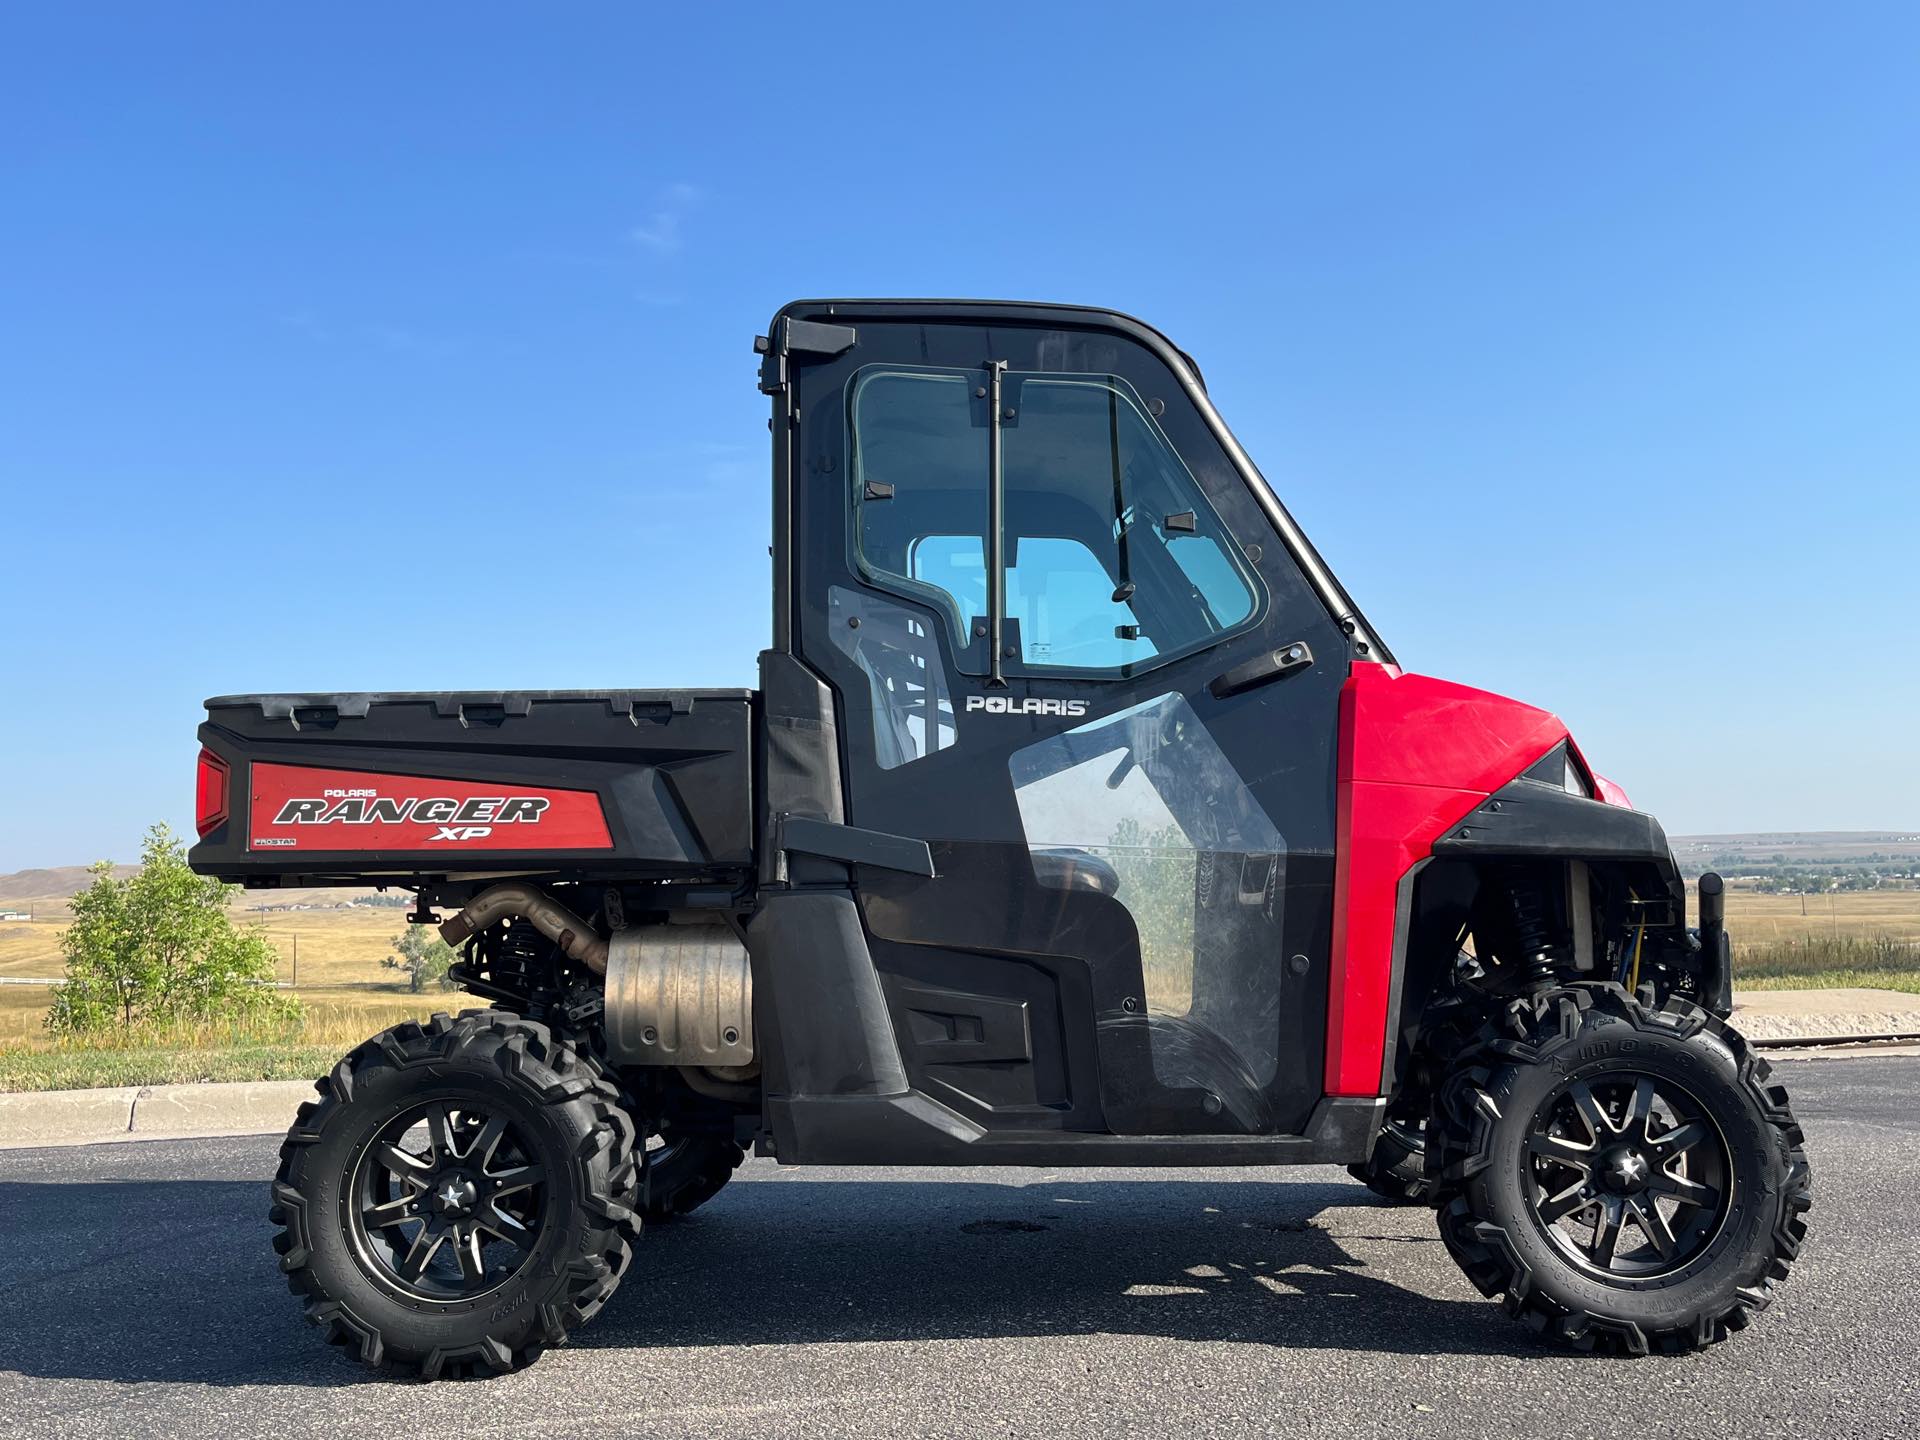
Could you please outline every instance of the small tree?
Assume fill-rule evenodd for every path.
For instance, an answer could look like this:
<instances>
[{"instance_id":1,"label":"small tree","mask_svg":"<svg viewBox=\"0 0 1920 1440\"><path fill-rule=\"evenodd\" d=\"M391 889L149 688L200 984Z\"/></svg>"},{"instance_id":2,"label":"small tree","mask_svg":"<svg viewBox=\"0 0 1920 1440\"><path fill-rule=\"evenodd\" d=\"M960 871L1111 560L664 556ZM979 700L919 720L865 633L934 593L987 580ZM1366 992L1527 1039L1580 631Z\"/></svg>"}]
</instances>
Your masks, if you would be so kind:
<instances>
[{"instance_id":1,"label":"small tree","mask_svg":"<svg viewBox=\"0 0 1920 1440\"><path fill-rule=\"evenodd\" d=\"M298 1003L274 990L276 954L258 927L237 928L225 910L234 887L194 874L187 865L183 846L163 823L147 832L139 872L126 879L115 878L109 861L92 866L93 883L72 901L73 922L62 938L67 975L46 1018L50 1029L68 1034L141 1023L242 1018L283 1021L299 1015Z\"/></svg>"},{"instance_id":2,"label":"small tree","mask_svg":"<svg viewBox=\"0 0 1920 1440\"><path fill-rule=\"evenodd\" d=\"M66 958L66 981L57 991L45 1023L53 1030L72 1033L102 1030L117 1022L130 1026L144 988L141 962L131 935L125 882L114 879L112 861L102 861L89 868L94 882L70 902L73 920L60 942Z\"/></svg>"},{"instance_id":3,"label":"small tree","mask_svg":"<svg viewBox=\"0 0 1920 1440\"><path fill-rule=\"evenodd\" d=\"M444 990L456 988L448 972L458 957L451 946L425 926L411 925L391 943L398 958L388 957L382 963L387 967L401 970L407 977L410 991L418 995L433 984Z\"/></svg>"}]
</instances>

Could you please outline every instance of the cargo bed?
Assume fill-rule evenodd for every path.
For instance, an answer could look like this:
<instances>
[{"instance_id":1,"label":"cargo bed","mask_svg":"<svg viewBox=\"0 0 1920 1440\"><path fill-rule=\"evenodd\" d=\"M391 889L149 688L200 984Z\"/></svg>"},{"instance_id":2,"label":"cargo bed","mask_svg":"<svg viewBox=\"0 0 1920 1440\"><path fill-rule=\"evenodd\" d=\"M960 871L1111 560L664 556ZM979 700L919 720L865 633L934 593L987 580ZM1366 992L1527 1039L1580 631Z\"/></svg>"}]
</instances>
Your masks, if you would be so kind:
<instances>
[{"instance_id":1,"label":"cargo bed","mask_svg":"<svg viewBox=\"0 0 1920 1440\"><path fill-rule=\"evenodd\" d=\"M496 873L688 876L748 869L753 858L753 690L700 690L248 695L218 697L205 702L195 869L252 886L433 881Z\"/></svg>"}]
</instances>

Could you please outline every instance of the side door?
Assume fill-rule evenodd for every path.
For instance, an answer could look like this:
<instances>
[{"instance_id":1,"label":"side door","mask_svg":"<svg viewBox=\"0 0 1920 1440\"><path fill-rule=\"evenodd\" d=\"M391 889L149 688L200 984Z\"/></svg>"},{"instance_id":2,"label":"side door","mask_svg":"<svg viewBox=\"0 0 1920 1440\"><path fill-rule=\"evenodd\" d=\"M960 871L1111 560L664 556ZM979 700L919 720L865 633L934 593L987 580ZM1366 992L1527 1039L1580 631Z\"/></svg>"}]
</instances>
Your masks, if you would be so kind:
<instances>
[{"instance_id":1,"label":"side door","mask_svg":"<svg viewBox=\"0 0 1920 1440\"><path fill-rule=\"evenodd\" d=\"M860 909L912 1085L984 1125L1151 1134L1297 1134L1321 1095L1331 921L1337 703L1350 647L1196 397L1178 356L1146 332L1057 310L1022 318L933 307L838 316L854 342L831 358L796 357L792 617L795 649L837 692L849 824L929 841L937 873L932 880L869 867L857 874Z\"/></svg>"}]
</instances>

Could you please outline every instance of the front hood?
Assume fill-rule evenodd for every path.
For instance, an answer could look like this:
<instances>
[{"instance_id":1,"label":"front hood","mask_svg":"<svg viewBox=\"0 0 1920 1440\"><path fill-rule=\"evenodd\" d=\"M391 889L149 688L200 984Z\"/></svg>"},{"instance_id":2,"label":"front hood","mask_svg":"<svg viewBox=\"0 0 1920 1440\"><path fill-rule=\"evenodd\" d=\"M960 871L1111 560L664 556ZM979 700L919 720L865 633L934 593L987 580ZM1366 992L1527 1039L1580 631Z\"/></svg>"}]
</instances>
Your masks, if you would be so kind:
<instances>
[{"instance_id":1,"label":"front hood","mask_svg":"<svg viewBox=\"0 0 1920 1440\"><path fill-rule=\"evenodd\" d=\"M1422 675L1406 673L1391 665L1355 663L1342 696L1340 770L1342 778L1356 783L1418 786L1486 796L1509 782L1554 747L1570 739L1567 727L1554 714L1497 694Z\"/></svg>"}]
</instances>

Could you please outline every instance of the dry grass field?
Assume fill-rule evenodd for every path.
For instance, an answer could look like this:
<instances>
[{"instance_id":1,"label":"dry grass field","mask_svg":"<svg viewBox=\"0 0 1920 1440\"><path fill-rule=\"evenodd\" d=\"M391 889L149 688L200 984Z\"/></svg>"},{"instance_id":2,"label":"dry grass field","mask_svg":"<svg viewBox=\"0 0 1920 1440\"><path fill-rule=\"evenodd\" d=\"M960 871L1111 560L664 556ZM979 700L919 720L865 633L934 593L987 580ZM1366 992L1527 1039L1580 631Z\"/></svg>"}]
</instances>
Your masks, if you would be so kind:
<instances>
[{"instance_id":1,"label":"dry grass field","mask_svg":"<svg viewBox=\"0 0 1920 1440\"><path fill-rule=\"evenodd\" d=\"M392 954L391 941L406 929L405 910L389 907L366 907L260 911L247 905L244 897L231 911L236 923L261 925L281 955L278 979L297 982L298 988L393 984L396 972L383 968L381 961ZM29 922L0 921L0 976L58 977L64 969L58 941L69 917L63 900L37 900L30 903L35 919Z\"/></svg>"},{"instance_id":2,"label":"dry grass field","mask_svg":"<svg viewBox=\"0 0 1920 1440\"><path fill-rule=\"evenodd\" d=\"M1920 942L1920 890L1886 890L1816 896L1772 895L1736 890L1727 891L1727 921L1736 951L1767 945L1833 937L1876 938L1881 937Z\"/></svg>"},{"instance_id":3,"label":"dry grass field","mask_svg":"<svg viewBox=\"0 0 1920 1440\"><path fill-rule=\"evenodd\" d=\"M346 907L264 911L250 907L244 896L232 913L238 922L261 925L280 954L279 980L295 983L302 997L369 990L396 992L397 972L382 966L394 939L406 929L405 911L387 907ZM1728 891L1728 926L1737 951L1830 938L1888 938L1920 943L1920 890L1866 892L1804 897ZM31 901L37 918L31 922L0 922L0 977L58 977L64 968L58 942L68 917L63 900ZM0 1019L0 1043L18 1033ZM0 986L0 991L37 995L26 987ZM11 1009L11 996L0 995L0 1009Z\"/></svg>"},{"instance_id":4,"label":"dry grass field","mask_svg":"<svg viewBox=\"0 0 1920 1440\"><path fill-rule=\"evenodd\" d=\"M0 984L0 1090L210 1078L281 1078L317 1074L338 1054L401 1019L422 1017L437 1009L457 1010L477 1003L457 992L408 993L397 971L382 966L394 938L406 930L405 911L391 906L262 911L249 905L256 897L242 896L232 911L237 922L261 926L281 956L278 979L292 984L305 1013L300 1025L273 1035L229 1034L216 1030L143 1037L130 1046L111 1036L96 1044L56 1043L43 1026L52 992L42 985ZM0 908L32 910L32 922L0 922L0 977L57 978L65 967L58 943L69 916L63 899L11 901ZM329 900L327 891L300 899Z\"/></svg>"},{"instance_id":5,"label":"dry grass field","mask_svg":"<svg viewBox=\"0 0 1920 1440\"><path fill-rule=\"evenodd\" d=\"M0 1090L196 1079L280 1078L318 1074L341 1052L398 1020L476 1003L455 991L412 995L382 961L406 926L403 909L343 905L350 892L310 892L295 899L327 908L260 910L261 898L243 895L233 911L237 921L261 925L280 954L279 979L293 983L306 1015L299 1027L272 1035L202 1032L82 1045L56 1044L42 1024L51 993L42 985L0 984ZM1920 990L1920 891L1863 892L1804 898L1735 890L1728 893L1728 922L1735 941L1737 983L1750 988L1800 988L1810 985L1858 984ZM64 968L58 942L68 917L63 899L10 902L0 908L32 908L32 922L0 922L0 977L58 977ZM1885 939L1914 946L1912 967L1895 950L1897 969L1853 970L1851 948ZM1836 942L1845 952L1830 960Z\"/></svg>"}]
</instances>

